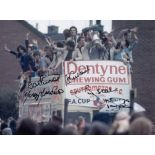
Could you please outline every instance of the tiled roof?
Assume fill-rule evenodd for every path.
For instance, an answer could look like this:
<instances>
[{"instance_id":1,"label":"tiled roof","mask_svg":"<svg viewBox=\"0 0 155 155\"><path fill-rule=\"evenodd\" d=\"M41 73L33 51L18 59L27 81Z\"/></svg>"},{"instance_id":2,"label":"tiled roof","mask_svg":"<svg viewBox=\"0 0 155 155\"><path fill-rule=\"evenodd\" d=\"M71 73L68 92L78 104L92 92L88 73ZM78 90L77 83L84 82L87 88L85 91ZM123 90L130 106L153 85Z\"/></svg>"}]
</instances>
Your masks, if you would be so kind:
<instances>
[{"instance_id":1,"label":"tiled roof","mask_svg":"<svg viewBox=\"0 0 155 155\"><path fill-rule=\"evenodd\" d=\"M29 29L34 33L37 35L38 35L38 37L42 38L40 39L45 39L45 37L43 33L39 31L34 27L30 24L24 20L18 20L18 22L19 22L24 26Z\"/></svg>"}]
</instances>

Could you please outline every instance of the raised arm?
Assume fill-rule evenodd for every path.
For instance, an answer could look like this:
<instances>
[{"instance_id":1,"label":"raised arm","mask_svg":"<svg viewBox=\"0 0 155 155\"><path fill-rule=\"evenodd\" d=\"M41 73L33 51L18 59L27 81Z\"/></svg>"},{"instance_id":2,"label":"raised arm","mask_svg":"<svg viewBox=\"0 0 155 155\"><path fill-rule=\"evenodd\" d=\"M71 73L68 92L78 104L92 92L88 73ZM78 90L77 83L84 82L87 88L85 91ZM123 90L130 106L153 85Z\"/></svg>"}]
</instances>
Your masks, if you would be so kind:
<instances>
[{"instance_id":1,"label":"raised arm","mask_svg":"<svg viewBox=\"0 0 155 155\"><path fill-rule=\"evenodd\" d=\"M132 32L137 33L138 31L138 27L135 27L129 30Z\"/></svg>"},{"instance_id":2,"label":"raised arm","mask_svg":"<svg viewBox=\"0 0 155 155\"><path fill-rule=\"evenodd\" d=\"M125 33L130 29L124 29L120 31L117 37L117 39L120 39L123 35Z\"/></svg>"},{"instance_id":3,"label":"raised arm","mask_svg":"<svg viewBox=\"0 0 155 155\"><path fill-rule=\"evenodd\" d=\"M118 45L117 44L117 42L113 34L114 30L113 28L112 30L109 34L109 35L114 46Z\"/></svg>"},{"instance_id":4,"label":"raised arm","mask_svg":"<svg viewBox=\"0 0 155 155\"><path fill-rule=\"evenodd\" d=\"M7 44L5 44L4 47L5 51L10 52L12 50L8 48Z\"/></svg>"},{"instance_id":5,"label":"raised arm","mask_svg":"<svg viewBox=\"0 0 155 155\"><path fill-rule=\"evenodd\" d=\"M6 43L4 46L4 50L16 56L17 58L18 53L14 51L9 48L8 47Z\"/></svg>"},{"instance_id":6,"label":"raised arm","mask_svg":"<svg viewBox=\"0 0 155 155\"><path fill-rule=\"evenodd\" d=\"M29 40L30 32L26 33L25 45L27 50L28 50L29 44Z\"/></svg>"},{"instance_id":7,"label":"raised arm","mask_svg":"<svg viewBox=\"0 0 155 155\"><path fill-rule=\"evenodd\" d=\"M73 51L76 53L73 55L73 60L78 61L78 60L82 60L82 55L79 49L76 48L75 50L77 51Z\"/></svg>"},{"instance_id":8,"label":"raised arm","mask_svg":"<svg viewBox=\"0 0 155 155\"><path fill-rule=\"evenodd\" d=\"M48 45L51 46L51 43L50 38L45 36L45 40Z\"/></svg>"},{"instance_id":9,"label":"raised arm","mask_svg":"<svg viewBox=\"0 0 155 155\"><path fill-rule=\"evenodd\" d=\"M33 45L37 48L35 49L39 49L38 45L38 41L35 39L33 39L32 41Z\"/></svg>"}]
</instances>

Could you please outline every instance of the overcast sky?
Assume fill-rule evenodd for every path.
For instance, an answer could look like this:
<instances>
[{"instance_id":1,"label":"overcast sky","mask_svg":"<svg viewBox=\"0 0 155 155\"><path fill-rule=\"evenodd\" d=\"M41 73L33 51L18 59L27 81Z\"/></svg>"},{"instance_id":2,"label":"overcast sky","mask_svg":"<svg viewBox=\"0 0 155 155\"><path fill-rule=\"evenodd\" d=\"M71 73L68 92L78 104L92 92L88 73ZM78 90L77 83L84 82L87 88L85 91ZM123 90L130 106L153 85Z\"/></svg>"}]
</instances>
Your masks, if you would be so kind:
<instances>
[{"instance_id":1,"label":"overcast sky","mask_svg":"<svg viewBox=\"0 0 155 155\"><path fill-rule=\"evenodd\" d=\"M34 26L35 27L36 27L36 23L40 24L39 25L38 28L40 29L38 30L44 33L47 33L47 26L52 25L60 26L59 27L59 32L62 33L64 29L69 28L71 26L76 26L78 28L78 32L82 32L81 31L84 27L88 27L89 25L89 20L28 20L28 22ZM102 25L104 25L104 30L109 32L110 30L111 32L111 21L109 20L102 20ZM95 25L95 20L93 22Z\"/></svg>"}]
</instances>

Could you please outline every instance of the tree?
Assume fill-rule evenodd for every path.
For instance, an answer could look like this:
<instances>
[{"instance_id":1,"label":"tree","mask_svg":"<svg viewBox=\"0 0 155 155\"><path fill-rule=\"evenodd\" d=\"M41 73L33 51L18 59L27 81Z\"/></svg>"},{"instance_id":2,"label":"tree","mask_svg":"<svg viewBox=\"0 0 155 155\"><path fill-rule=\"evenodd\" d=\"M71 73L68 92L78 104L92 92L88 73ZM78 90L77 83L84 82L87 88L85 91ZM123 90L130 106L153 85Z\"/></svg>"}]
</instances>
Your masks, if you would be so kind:
<instances>
[{"instance_id":1,"label":"tree","mask_svg":"<svg viewBox=\"0 0 155 155\"><path fill-rule=\"evenodd\" d=\"M10 91L0 90L0 118L1 118L5 120L9 117L11 116L17 119L18 117L18 104L17 93Z\"/></svg>"}]
</instances>

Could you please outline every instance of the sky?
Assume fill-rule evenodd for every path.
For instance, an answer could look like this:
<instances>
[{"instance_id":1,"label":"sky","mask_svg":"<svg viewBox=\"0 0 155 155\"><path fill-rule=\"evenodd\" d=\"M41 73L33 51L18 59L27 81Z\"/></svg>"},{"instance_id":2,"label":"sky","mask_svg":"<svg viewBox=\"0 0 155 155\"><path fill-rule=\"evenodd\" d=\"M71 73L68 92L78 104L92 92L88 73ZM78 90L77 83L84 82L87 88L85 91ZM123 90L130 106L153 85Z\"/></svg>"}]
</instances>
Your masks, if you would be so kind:
<instances>
[{"instance_id":1,"label":"sky","mask_svg":"<svg viewBox=\"0 0 155 155\"><path fill-rule=\"evenodd\" d=\"M76 26L78 28L78 32L81 32L82 29L89 26L89 20L29 20L27 21L31 24L35 27L36 27L36 23L40 24L38 26L39 31L44 32L42 33L47 33L47 26L52 25L59 26L59 33L62 33L64 29L69 28L71 26ZM111 21L109 20L102 20L101 22L103 26L104 24L104 30L110 32L111 30ZM93 24L95 24L95 20L93 20Z\"/></svg>"}]
</instances>

